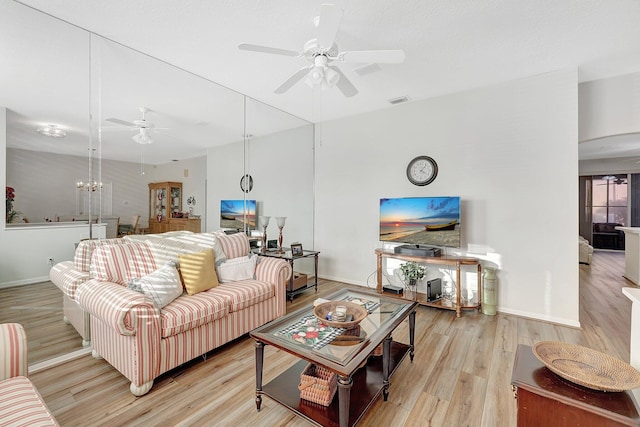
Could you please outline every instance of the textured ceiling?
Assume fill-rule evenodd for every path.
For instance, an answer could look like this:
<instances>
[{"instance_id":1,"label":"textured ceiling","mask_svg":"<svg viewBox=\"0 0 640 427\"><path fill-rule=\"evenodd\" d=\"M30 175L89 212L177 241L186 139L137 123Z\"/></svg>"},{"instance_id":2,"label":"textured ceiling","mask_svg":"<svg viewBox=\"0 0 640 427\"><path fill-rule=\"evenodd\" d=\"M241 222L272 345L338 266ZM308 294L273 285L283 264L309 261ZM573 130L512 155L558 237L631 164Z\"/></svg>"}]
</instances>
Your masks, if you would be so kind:
<instances>
[{"instance_id":1,"label":"textured ceiling","mask_svg":"<svg viewBox=\"0 0 640 427\"><path fill-rule=\"evenodd\" d=\"M301 51L305 42L316 36L312 18L319 13L321 1L180 0L25 0L20 2L178 66L310 121L321 121L388 107L388 99L404 96L417 100L561 69L578 68L581 82L640 70L640 1L636 0L348 0L332 2L345 10L337 37L340 50L405 49L406 61L400 65L382 64L379 71L361 77L354 72L355 65L341 63L340 67L359 90L357 97L345 98L336 89L315 93L301 81L286 94L276 95L272 91L297 70L308 63L303 59L237 50L238 43L252 43Z\"/></svg>"}]
</instances>

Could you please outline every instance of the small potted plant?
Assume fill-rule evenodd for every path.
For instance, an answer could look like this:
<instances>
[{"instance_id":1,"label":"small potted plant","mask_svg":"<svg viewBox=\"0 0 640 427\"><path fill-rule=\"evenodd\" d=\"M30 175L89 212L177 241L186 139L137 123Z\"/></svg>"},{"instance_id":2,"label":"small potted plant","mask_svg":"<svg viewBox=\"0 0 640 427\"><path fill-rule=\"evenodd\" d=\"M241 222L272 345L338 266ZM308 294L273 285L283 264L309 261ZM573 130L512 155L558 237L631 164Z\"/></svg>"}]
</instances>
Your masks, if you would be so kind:
<instances>
[{"instance_id":1,"label":"small potted plant","mask_svg":"<svg viewBox=\"0 0 640 427\"><path fill-rule=\"evenodd\" d=\"M400 268L402 272L403 279L407 288L412 291L414 296L416 295L417 280L422 279L425 275L426 269L424 266L413 261L409 261L400 265Z\"/></svg>"}]
</instances>

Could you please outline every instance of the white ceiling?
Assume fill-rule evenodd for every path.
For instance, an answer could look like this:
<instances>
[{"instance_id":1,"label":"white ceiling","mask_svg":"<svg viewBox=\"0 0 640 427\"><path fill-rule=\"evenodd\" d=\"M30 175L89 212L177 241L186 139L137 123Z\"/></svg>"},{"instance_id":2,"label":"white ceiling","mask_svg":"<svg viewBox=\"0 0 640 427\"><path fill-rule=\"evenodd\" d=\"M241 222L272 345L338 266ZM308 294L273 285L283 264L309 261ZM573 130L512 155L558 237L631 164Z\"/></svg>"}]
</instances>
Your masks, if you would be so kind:
<instances>
[{"instance_id":1,"label":"white ceiling","mask_svg":"<svg viewBox=\"0 0 640 427\"><path fill-rule=\"evenodd\" d=\"M340 64L340 68L358 89L360 94L347 99L337 90L313 91L301 81L285 94L274 94L273 90L307 62L305 58L286 57L238 50L237 44L250 43L301 51L305 42L316 36L312 18L319 13L321 1L293 0L286 1L122 0L21 0L25 4L201 76L309 121L318 122L383 108L393 108L387 100L401 96L418 100L562 69L578 69L580 81L586 81L640 71L640 0L354 0L332 1L345 10L336 40L341 50L404 49L407 60L401 64L380 64L380 71L360 76L352 64Z\"/></svg>"}]
</instances>

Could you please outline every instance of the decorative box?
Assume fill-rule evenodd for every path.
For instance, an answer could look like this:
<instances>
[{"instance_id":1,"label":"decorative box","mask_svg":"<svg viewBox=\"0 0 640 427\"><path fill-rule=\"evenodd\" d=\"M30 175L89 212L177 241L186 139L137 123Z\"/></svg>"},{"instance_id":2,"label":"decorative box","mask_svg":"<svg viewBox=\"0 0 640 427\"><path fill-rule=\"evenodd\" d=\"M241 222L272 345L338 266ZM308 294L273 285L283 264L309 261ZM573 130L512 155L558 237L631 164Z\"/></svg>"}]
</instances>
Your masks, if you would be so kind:
<instances>
[{"instance_id":1,"label":"decorative box","mask_svg":"<svg viewBox=\"0 0 640 427\"><path fill-rule=\"evenodd\" d=\"M293 289L294 291L301 288L305 287L307 284L308 278L306 274L293 271Z\"/></svg>"}]
</instances>

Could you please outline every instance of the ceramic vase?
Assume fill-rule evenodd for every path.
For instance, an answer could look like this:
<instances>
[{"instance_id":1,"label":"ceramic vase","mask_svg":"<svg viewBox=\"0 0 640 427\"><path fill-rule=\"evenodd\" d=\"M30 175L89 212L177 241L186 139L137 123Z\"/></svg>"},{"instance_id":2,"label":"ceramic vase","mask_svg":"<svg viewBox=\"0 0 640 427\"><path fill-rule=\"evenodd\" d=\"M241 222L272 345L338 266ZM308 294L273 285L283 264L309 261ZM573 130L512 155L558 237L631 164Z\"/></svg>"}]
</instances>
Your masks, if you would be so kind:
<instances>
[{"instance_id":1,"label":"ceramic vase","mask_svg":"<svg viewBox=\"0 0 640 427\"><path fill-rule=\"evenodd\" d=\"M483 314L488 315L496 315L497 290L497 286L498 282L496 274L496 269L491 267L485 267L483 277L483 291L482 310Z\"/></svg>"}]
</instances>

